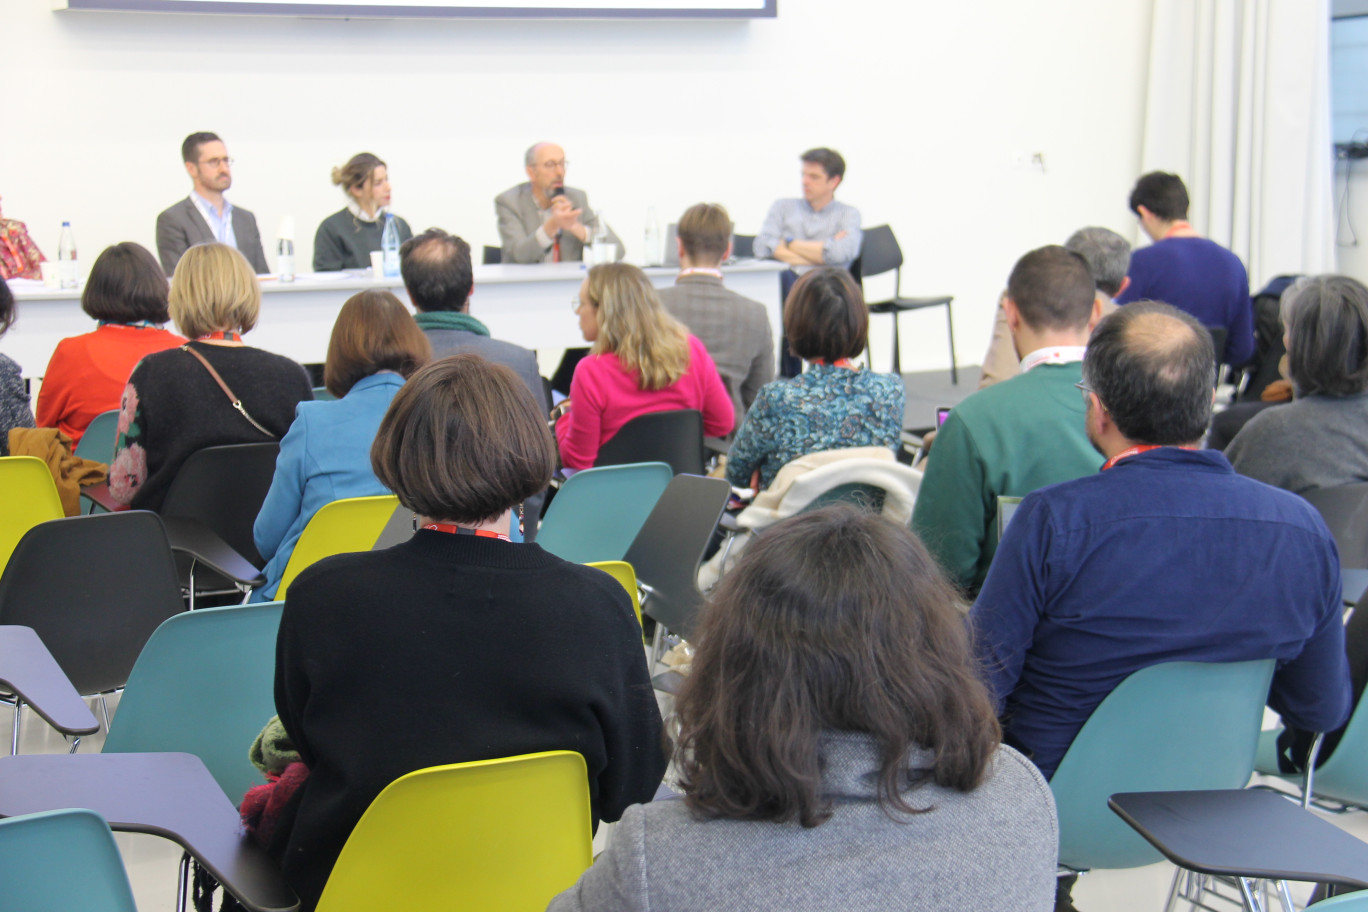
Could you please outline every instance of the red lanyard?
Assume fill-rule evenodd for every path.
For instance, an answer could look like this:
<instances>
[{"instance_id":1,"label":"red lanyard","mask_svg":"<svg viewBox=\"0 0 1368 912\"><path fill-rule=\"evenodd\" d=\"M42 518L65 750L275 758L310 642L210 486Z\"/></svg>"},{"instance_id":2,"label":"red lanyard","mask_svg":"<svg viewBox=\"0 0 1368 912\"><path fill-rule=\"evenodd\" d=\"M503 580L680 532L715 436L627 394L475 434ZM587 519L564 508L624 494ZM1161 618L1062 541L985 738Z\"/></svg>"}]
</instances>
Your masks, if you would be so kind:
<instances>
[{"instance_id":1,"label":"red lanyard","mask_svg":"<svg viewBox=\"0 0 1368 912\"><path fill-rule=\"evenodd\" d=\"M1175 222L1165 234L1163 239L1169 239L1179 232L1187 230L1188 231L1192 230L1191 224L1185 220Z\"/></svg>"},{"instance_id":2,"label":"red lanyard","mask_svg":"<svg viewBox=\"0 0 1368 912\"><path fill-rule=\"evenodd\" d=\"M213 340L232 341L241 341L241 334L230 331L216 331L197 338L195 341L209 341Z\"/></svg>"},{"instance_id":3,"label":"red lanyard","mask_svg":"<svg viewBox=\"0 0 1368 912\"><path fill-rule=\"evenodd\" d=\"M461 526L454 524L433 522L424 525L420 528L449 534L470 535L478 537L493 538L508 542L512 541L508 535L485 529L477 529Z\"/></svg>"},{"instance_id":4,"label":"red lanyard","mask_svg":"<svg viewBox=\"0 0 1368 912\"><path fill-rule=\"evenodd\" d=\"M857 369L855 364L848 358L842 358L830 363L831 366L853 370ZM826 366L828 363L824 359L818 358L810 360L810 364Z\"/></svg>"},{"instance_id":5,"label":"red lanyard","mask_svg":"<svg viewBox=\"0 0 1368 912\"><path fill-rule=\"evenodd\" d=\"M1138 445L1129 448L1115 455L1104 463L1101 470L1104 471L1111 468L1119 462L1129 457L1152 450L1160 449L1163 445ZM1176 447L1179 449L1184 449L1191 450L1195 448L1191 447Z\"/></svg>"}]
</instances>

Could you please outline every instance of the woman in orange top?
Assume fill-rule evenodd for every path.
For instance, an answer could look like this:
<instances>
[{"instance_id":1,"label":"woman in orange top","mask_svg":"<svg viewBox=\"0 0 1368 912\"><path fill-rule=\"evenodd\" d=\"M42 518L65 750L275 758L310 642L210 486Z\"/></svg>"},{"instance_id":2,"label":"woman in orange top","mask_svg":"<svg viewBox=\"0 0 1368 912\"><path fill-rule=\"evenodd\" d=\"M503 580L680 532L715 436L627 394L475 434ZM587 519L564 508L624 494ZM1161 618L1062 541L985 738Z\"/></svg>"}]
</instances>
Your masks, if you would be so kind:
<instances>
[{"instance_id":1,"label":"woman in orange top","mask_svg":"<svg viewBox=\"0 0 1368 912\"><path fill-rule=\"evenodd\" d=\"M37 399L37 424L43 427L55 427L69 435L74 449L91 421L102 412L119 408L121 395L134 366L146 355L181 345L186 339L161 327L168 316L168 282L154 255L136 243L124 242L107 248L95 261L82 295L82 310L100 322L95 331L62 340L52 355Z\"/></svg>"}]
</instances>

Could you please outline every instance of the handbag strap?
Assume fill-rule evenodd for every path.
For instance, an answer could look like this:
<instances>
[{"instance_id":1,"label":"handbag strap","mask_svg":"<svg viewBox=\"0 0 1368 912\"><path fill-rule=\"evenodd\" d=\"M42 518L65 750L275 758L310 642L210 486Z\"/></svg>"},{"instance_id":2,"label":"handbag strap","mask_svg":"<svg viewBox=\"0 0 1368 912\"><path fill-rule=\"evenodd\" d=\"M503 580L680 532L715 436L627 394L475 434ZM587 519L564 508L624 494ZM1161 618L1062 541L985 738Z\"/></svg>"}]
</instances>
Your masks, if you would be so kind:
<instances>
[{"instance_id":1,"label":"handbag strap","mask_svg":"<svg viewBox=\"0 0 1368 912\"><path fill-rule=\"evenodd\" d=\"M191 348L187 344L180 346L181 350L193 355L204 367L227 396L232 406L236 410L255 428L262 433L273 439L278 437L259 423L245 410L240 398L236 396L219 374L202 354Z\"/></svg>"}]
</instances>

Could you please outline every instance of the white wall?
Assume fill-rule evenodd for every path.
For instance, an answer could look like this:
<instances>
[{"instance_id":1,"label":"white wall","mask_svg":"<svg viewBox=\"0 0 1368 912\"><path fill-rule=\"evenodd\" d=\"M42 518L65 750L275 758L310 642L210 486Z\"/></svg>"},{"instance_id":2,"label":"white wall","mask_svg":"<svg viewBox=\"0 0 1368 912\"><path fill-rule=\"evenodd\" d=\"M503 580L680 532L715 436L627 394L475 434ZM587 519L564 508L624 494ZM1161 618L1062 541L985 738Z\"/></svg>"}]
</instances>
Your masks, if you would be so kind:
<instances>
[{"instance_id":1,"label":"white wall","mask_svg":"<svg viewBox=\"0 0 1368 912\"><path fill-rule=\"evenodd\" d=\"M188 192L178 144L192 130L216 130L237 160L230 198L255 212L266 239L287 213L300 223L299 263L310 262L312 226L344 202L328 171L357 151L372 150L389 162L397 209L418 229L438 224L479 245L497 243L492 197L522 179L521 151L535 139L555 139L568 150L570 183L585 188L638 257L647 207L655 204L663 223L699 199L725 203L742 233L755 233L772 198L798 194L798 151L821 143L841 150L850 166L839 196L862 209L866 225L891 222L908 258L903 292L955 294L960 363L977 363L987 339L994 303L1015 258L1036 245L1061 242L1076 227L1097 223L1136 235L1125 201L1137 171L1148 47L1150 0L983 0L974 4L854 0L780 0L778 19L747 22L533 22L363 21L55 12L42 0L4 0L0 39L9 72L23 74L24 90L9 91L0 132L0 185L6 216L25 220L44 252L54 256L61 219L72 220L86 265L105 245L128 238L152 247L155 214ZM903 316L904 371L947 365L942 313ZM888 319L877 318L874 331L875 365L887 365ZM1019 153L1044 153L1045 173L1015 164ZM872 297L892 290L876 281L867 286Z\"/></svg>"}]
</instances>

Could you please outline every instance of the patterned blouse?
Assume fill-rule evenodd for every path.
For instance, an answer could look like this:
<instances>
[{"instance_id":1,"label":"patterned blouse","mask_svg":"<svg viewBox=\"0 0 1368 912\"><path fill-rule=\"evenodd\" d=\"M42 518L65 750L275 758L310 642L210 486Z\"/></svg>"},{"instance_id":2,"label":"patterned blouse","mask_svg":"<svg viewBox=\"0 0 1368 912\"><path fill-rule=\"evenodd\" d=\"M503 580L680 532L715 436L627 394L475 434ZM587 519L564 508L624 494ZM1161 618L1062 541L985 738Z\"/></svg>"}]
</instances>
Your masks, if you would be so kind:
<instances>
[{"instance_id":1,"label":"patterned blouse","mask_svg":"<svg viewBox=\"0 0 1368 912\"><path fill-rule=\"evenodd\" d=\"M24 223L15 220L0 218L0 279L18 278L37 279L41 277L40 263L45 259L29 235Z\"/></svg>"},{"instance_id":2,"label":"patterned blouse","mask_svg":"<svg viewBox=\"0 0 1368 912\"><path fill-rule=\"evenodd\" d=\"M760 469L760 489L768 487L784 464L804 455L825 450L870 446L898 447L903 423L905 389L899 376L828 365L811 365L806 373L790 380L778 380L763 387L746 417L728 457L726 478L734 486L747 487L756 468Z\"/></svg>"}]
</instances>

